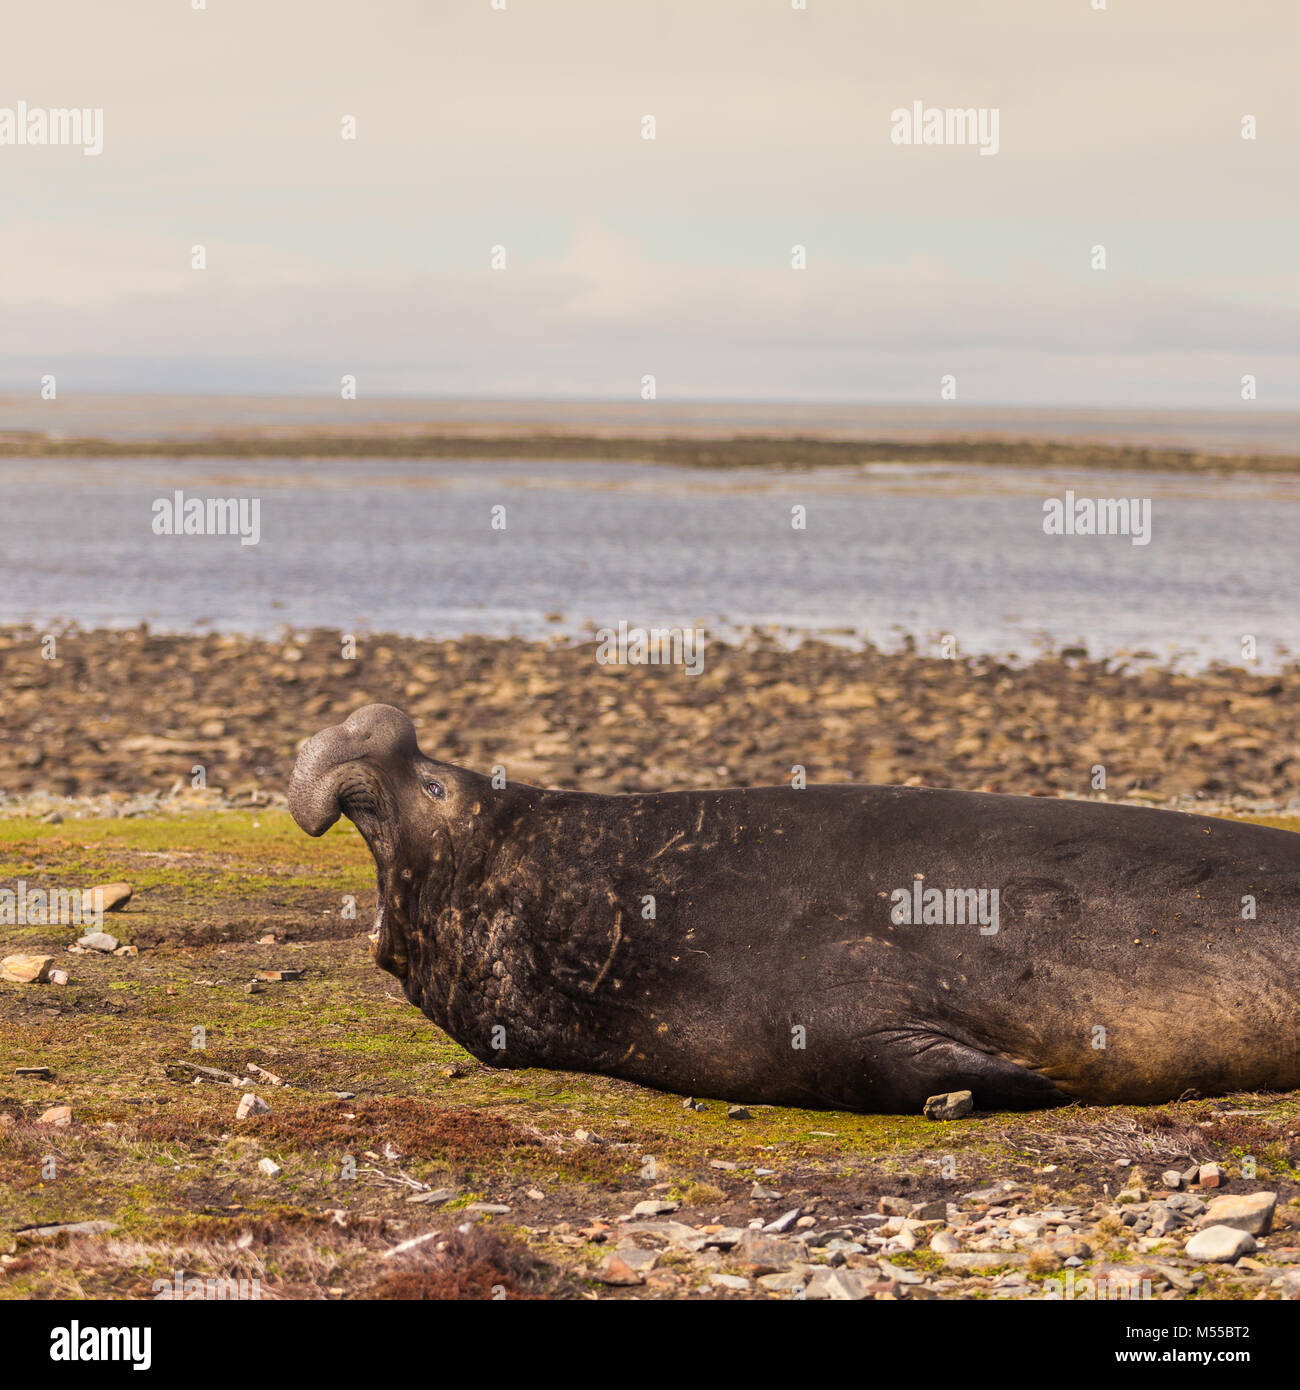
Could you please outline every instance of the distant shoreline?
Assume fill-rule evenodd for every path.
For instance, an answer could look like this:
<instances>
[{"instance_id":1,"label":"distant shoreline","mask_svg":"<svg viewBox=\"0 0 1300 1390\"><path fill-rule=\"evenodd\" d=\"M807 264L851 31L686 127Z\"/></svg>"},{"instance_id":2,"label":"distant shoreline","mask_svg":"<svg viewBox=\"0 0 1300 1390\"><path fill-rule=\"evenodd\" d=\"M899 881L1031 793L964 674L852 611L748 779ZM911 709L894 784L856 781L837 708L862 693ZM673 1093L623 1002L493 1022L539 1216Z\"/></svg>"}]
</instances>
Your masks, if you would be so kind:
<instances>
[{"instance_id":1,"label":"distant shoreline","mask_svg":"<svg viewBox=\"0 0 1300 1390\"><path fill-rule=\"evenodd\" d=\"M550 431L405 432L380 427L343 431L332 427L292 431L251 429L186 438L138 439L54 436L36 431L0 432L0 458L349 458L640 462L699 468L781 467L810 468L884 462L920 464L946 462L975 466L1228 474L1300 475L1300 454L1218 453L1187 449L1102 443L978 438L918 440L820 438L805 434L765 433L710 437L667 434L658 436Z\"/></svg>"}]
</instances>

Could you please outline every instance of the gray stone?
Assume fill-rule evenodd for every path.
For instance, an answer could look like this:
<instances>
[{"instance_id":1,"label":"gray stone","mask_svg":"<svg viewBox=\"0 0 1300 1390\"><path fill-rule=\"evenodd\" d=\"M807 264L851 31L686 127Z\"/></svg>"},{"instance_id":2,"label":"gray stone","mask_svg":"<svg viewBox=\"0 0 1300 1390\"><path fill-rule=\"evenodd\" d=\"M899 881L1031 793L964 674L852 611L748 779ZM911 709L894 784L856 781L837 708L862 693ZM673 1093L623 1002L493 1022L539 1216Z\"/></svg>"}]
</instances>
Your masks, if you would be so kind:
<instances>
[{"instance_id":1,"label":"gray stone","mask_svg":"<svg viewBox=\"0 0 1300 1390\"><path fill-rule=\"evenodd\" d=\"M1028 1255L1020 1252L982 1251L948 1253L944 1258L945 1264L951 1267L966 1269L984 1269L1025 1264L1029 1259Z\"/></svg>"},{"instance_id":2,"label":"gray stone","mask_svg":"<svg viewBox=\"0 0 1300 1390\"><path fill-rule=\"evenodd\" d=\"M789 1245L759 1231L745 1230L732 1252L731 1260L752 1276L785 1271L793 1262L793 1252Z\"/></svg>"},{"instance_id":3,"label":"gray stone","mask_svg":"<svg viewBox=\"0 0 1300 1390\"><path fill-rule=\"evenodd\" d=\"M441 1188L429 1191L412 1193L408 1198L408 1202L418 1204L440 1205L454 1198L457 1194L457 1190L453 1188Z\"/></svg>"},{"instance_id":4,"label":"gray stone","mask_svg":"<svg viewBox=\"0 0 1300 1390\"><path fill-rule=\"evenodd\" d=\"M632 1214L635 1217L653 1217L668 1214L679 1209L681 1203L654 1199L648 1199L635 1204Z\"/></svg>"},{"instance_id":5,"label":"gray stone","mask_svg":"<svg viewBox=\"0 0 1300 1390\"><path fill-rule=\"evenodd\" d=\"M745 1228L733 1227L724 1227L716 1231L700 1234L701 1248L714 1248L722 1250L730 1250L738 1244L746 1233Z\"/></svg>"},{"instance_id":6,"label":"gray stone","mask_svg":"<svg viewBox=\"0 0 1300 1390\"><path fill-rule=\"evenodd\" d=\"M868 1290L872 1281L862 1273L847 1269L835 1269L824 1272L820 1270L816 1272L807 1287L806 1294L807 1299L841 1301L860 1301L869 1297Z\"/></svg>"},{"instance_id":7,"label":"gray stone","mask_svg":"<svg viewBox=\"0 0 1300 1390\"><path fill-rule=\"evenodd\" d=\"M627 1286L638 1285L644 1282L644 1276L625 1262L622 1252L617 1251L608 1255L596 1273L596 1278L607 1285L618 1286Z\"/></svg>"},{"instance_id":8,"label":"gray stone","mask_svg":"<svg viewBox=\"0 0 1300 1390\"><path fill-rule=\"evenodd\" d=\"M929 1097L924 1104L923 1113L927 1118L937 1121L952 1121L963 1117L973 1111L973 1094L968 1090L962 1090Z\"/></svg>"},{"instance_id":9,"label":"gray stone","mask_svg":"<svg viewBox=\"0 0 1300 1390\"><path fill-rule=\"evenodd\" d=\"M658 1253L653 1250L646 1249L633 1245L619 1246L616 1252L626 1266L638 1273L643 1274L654 1268L658 1259Z\"/></svg>"},{"instance_id":10,"label":"gray stone","mask_svg":"<svg viewBox=\"0 0 1300 1390\"><path fill-rule=\"evenodd\" d=\"M1255 1236L1263 1235L1270 1231L1278 1194L1270 1192L1258 1192L1251 1194L1219 1196L1211 1200L1206 1211L1199 1219L1200 1226L1220 1225L1228 1226Z\"/></svg>"},{"instance_id":11,"label":"gray stone","mask_svg":"<svg viewBox=\"0 0 1300 1390\"><path fill-rule=\"evenodd\" d=\"M86 935L79 939L75 944L85 950L91 950L108 954L116 950L119 944L116 938L105 932L94 932Z\"/></svg>"},{"instance_id":12,"label":"gray stone","mask_svg":"<svg viewBox=\"0 0 1300 1390\"><path fill-rule=\"evenodd\" d=\"M75 1235L93 1235L102 1234L115 1229L114 1223L103 1220L86 1220L83 1221L42 1226L17 1228L15 1233L30 1237L46 1238L62 1234Z\"/></svg>"},{"instance_id":13,"label":"gray stone","mask_svg":"<svg viewBox=\"0 0 1300 1390\"><path fill-rule=\"evenodd\" d=\"M962 1200L979 1203L992 1203L1004 1199L1013 1192L1018 1193L1024 1191L1018 1184L1008 1181L1002 1181L990 1187L971 1191L963 1195Z\"/></svg>"},{"instance_id":14,"label":"gray stone","mask_svg":"<svg viewBox=\"0 0 1300 1390\"><path fill-rule=\"evenodd\" d=\"M1170 1264L1152 1261L1152 1268L1177 1289L1187 1293L1195 1287L1192 1279L1182 1270L1176 1266Z\"/></svg>"},{"instance_id":15,"label":"gray stone","mask_svg":"<svg viewBox=\"0 0 1300 1390\"><path fill-rule=\"evenodd\" d=\"M1180 1227L1181 1223L1175 1212L1163 1204L1155 1204L1152 1210L1147 1233L1154 1238L1162 1238L1171 1234Z\"/></svg>"},{"instance_id":16,"label":"gray stone","mask_svg":"<svg viewBox=\"0 0 1300 1390\"><path fill-rule=\"evenodd\" d=\"M1188 1258L1201 1262L1232 1262L1258 1248L1256 1242L1250 1234L1227 1225L1214 1225L1201 1230L1189 1240L1185 1252Z\"/></svg>"}]
</instances>

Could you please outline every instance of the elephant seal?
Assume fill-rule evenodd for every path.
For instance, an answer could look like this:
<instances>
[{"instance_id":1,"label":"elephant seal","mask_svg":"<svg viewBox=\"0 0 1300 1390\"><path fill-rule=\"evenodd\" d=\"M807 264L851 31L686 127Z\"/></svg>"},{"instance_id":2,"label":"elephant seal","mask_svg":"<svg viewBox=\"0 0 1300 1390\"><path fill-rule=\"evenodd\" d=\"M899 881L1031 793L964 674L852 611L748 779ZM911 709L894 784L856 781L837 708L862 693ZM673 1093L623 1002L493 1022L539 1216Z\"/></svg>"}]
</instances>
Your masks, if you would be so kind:
<instances>
[{"instance_id":1,"label":"elephant seal","mask_svg":"<svg viewBox=\"0 0 1300 1390\"><path fill-rule=\"evenodd\" d=\"M1288 1090L1300 1085L1300 834L1206 817L1088 802L895 786L837 785L602 795L507 785L423 755L410 719L392 706L367 705L302 745L289 787L289 809L303 831L319 836L344 813L365 837L378 868L377 962L401 981L407 998L485 1064L604 1073L674 1092L746 1101L865 1111L917 1111L932 1094L969 1088L979 1108L1021 1108L1065 1102L1148 1103L1235 1090Z\"/></svg>"}]
</instances>

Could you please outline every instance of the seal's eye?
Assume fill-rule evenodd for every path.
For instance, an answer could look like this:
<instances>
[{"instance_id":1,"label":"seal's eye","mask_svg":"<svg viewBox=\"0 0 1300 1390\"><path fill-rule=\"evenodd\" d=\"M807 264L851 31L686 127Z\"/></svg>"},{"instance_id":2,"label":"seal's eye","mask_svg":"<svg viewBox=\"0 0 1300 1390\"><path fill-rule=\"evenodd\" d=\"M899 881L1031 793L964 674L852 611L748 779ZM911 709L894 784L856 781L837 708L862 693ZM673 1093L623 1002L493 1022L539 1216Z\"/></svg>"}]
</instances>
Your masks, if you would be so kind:
<instances>
[{"instance_id":1,"label":"seal's eye","mask_svg":"<svg viewBox=\"0 0 1300 1390\"><path fill-rule=\"evenodd\" d=\"M443 799L445 792L442 783L433 778L423 777L421 780L421 785L425 792L431 797L435 799Z\"/></svg>"}]
</instances>

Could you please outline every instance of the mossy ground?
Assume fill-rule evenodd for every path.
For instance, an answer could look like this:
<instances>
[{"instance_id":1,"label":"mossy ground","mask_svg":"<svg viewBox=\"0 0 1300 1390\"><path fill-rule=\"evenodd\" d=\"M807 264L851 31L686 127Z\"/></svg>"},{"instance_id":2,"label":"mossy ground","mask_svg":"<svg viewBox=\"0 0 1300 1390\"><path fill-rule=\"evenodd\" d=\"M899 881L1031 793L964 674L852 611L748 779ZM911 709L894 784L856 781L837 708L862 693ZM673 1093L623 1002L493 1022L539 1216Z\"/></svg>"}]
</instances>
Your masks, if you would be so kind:
<instances>
[{"instance_id":1,"label":"mossy ground","mask_svg":"<svg viewBox=\"0 0 1300 1390\"><path fill-rule=\"evenodd\" d=\"M916 1116L866 1116L751 1106L751 1119L733 1121L720 1101L689 1111L680 1098L602 1077L484 1068L417 1013L369 959L366 940L373 895L372 863L359 836L346 824L311 843L280 810L180 813L154 819L0 821L0 884L66 888L125 878L136 890L128 909L105 918L105 930L141 951L134 957L64 954L78 930L44 926L0 927L2 953L48 951L72 976L68 986L0 984L0 1254L0 1297L149 1296L153 1280L188 1274L258 1276L264 1296L478 1296L497 1283L514 1295L619 1295L590 1279L606 1222L651 1194L683 1201L675 1220L737 1224L799 1204L823 1217L874 1207L880 1195L944 1196L1013 1177L1044 1200L1091 1200L1124 1180L1114 1161L1130 1157L1150 1170L1187 1151L1238 1170L1246 1154L1256 1161L1259 1182L1296 1195L1300 1097L1251 1097L1164 1106L982 1115L944 1126ZM194 1077L194 1065L244 1075L249 1062L278 1075L287 1086L257 1085L272 1112L238 1122L236 1087ZM463 1263L454 1274L383 1256L395 1243L430 1230L446 1232ZM510 1214L483 1217L503 1240L453 1236L473 1201L506 1203ZM39 1238L20 1228L88 1220L113 1222L112 1232ZM410 1204L411 1181L458 1190L447 1206ZM304 970L303 979L246 990L256 971ZM71 1127L36 1124L37 1116L57 1103L72 1106ZM783 1196L757 1203L750 1192L758 1168ZM15 1076L26 1065L52 1068L50 1081ZM283 1170L270 1178L257 1165L268 1156ZM1126 1238L1118 1232L1110 1256L1123 1258ZM356 895L356 917L343 915L347 895Z\"/></svg>"}]
</instances>

